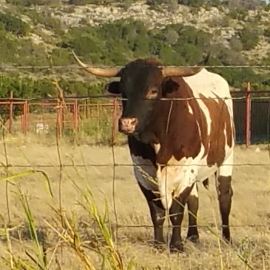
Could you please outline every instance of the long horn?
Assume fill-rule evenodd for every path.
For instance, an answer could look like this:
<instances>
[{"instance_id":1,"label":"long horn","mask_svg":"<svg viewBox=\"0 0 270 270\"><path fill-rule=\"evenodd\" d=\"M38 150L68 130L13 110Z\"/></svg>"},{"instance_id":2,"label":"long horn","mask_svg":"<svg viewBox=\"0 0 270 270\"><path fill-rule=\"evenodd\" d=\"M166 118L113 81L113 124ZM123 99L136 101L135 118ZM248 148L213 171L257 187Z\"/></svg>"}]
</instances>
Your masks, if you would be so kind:
<instances>
[{"instance_id":1,"label":"long horn","mask_svg":"<svg viewBox=\"0 0 270 270\"><path fill-rule=\"evenodd\" d=\"M181 76L186 77L194 75L200 72L203 68L204 67L200 67L196 66L197 67L186 67L188 68L182 67L165 67L162 69L162 73L164 77L175 76Z\"/></svg>"},{"instance_id":2,"label":"long horn","mask_svg":"<svg viewBox=\"0 0 270 270\"><path fill-rule=\"evenodd\" d=\"M72 53L75 59L79 66L80 66L87 72L91 74L96 76L107 77L118 77L120 76L120 72L121 68L114 67L110 68L101 68L89 67L80 60L77 56L73 50L72 49Z\"/></svg>"}]
</instances>

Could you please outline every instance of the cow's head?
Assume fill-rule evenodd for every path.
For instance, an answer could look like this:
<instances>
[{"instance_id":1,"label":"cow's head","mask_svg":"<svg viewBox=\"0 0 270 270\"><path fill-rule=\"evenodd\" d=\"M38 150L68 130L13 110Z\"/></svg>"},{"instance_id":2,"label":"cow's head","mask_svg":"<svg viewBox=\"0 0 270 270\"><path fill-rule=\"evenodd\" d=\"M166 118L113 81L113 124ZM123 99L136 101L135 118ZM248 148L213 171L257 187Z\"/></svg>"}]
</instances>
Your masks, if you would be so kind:
<instances>
[{"instance_id":1,"label":"cow's head","mask_svg":"<svg viewBox=\"0 0 270 270\"><path fill-rule=\"evenodd\" d=\"M156 102L161 98L166 96L179 88L179 86L175 81L170 78L173 76L189 76L194 75L200 71L203 67L182 68L184 67L160 67L160 64L156 60L150 59L139 59L131 62L122 68L104 68L106 69L89 67L80 61L77 56L73 53L75 58L79 65L92 75L106 77L120 77L120 81L114 81L106 85L107 91L114 94L121 94L123 101L123 110L121 118L119 120L119 131L128 135L133 135L139 138L142 133L150 126L155 117Z\"/></svg>"}]
</instances>

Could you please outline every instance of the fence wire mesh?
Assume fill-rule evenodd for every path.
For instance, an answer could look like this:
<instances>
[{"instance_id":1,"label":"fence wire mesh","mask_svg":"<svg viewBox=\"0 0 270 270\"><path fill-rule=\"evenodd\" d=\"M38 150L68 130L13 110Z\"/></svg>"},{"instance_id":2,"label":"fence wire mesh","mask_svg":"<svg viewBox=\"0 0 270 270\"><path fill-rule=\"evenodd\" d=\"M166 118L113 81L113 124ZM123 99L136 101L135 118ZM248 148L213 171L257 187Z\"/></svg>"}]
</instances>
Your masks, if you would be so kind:
<instances>
[{"instance_id":1,"label":"fence wire mesh","mask_svg":"<svg viewBox=\"0 0 270 270\"><path fill-rule=\"evenodd\" d=\"M18 214L18 209L12 205L14 199L10 195L14 190L14 179L10 176L26 172L21 169L30 169L34 172L43 171L50 180L51 189L58 202L60 211L65 213L68 209L78 214L78 226L94 226L84 212L80 212L71 202L84 200L85 193L75 194L73 186L82 185L86 191L90 185L92 191L87 194L94 194L97 200L97 204L102 207L105 198L108 203L112 220L110 225L115 236L114 240L117 246L127 238L130 242L139 241L147 241L151 236L153 226L151 223L146 203L136 184L132 171L134 165L130 160L128 153L125 136L117 132L117 120L121 114L122 107L120 98L108 96L102 98L78 97L68 97L61 101L53 98L40 100L30 100L7 99L0 101L0 113L2 117L2 142L4 153L1 157L2 169L1 173L6 179L5 205L9 223L13 222ZM269 184L269 152L268 145L270 138L269 130L270 116L270 92L264 91L264 95L248 94L242 92L232 93L237 146L235 154L236 158L232 165L235 171L234 181L235 203L231 226L234 233L238 233L243 236L249 233L269 234L269 210L262 206L268 205L270 188ZM49 201L39 186L42 178L26 174L22 176L26 182L19 184L31 194L31 199L33 210L38 218L44 220L48 213L48 209L41 211L41 203ZM214 191L201 190L203 198L200 210L199 227L205 237L210 234L212 229L219 228L214 219L218 213L210 214L208 210L213 208ZM64 213L60 219L65 229L66 224ZM245 148L241 144L247 144L246 139L250 138L249 148ZM188 228L187 222L184 220L183 229ZM172 228L169 222L164 228ZM50 226L42 224L42 228L50 228ZM270 259L270 255L266 253L265 258ZM130 230L134 230L132 237ZM247 121L250 122L247 130ZM107 221L106 214L103 219ZM247 111L248 101L250 105Z\"/></svg>"},{"instance_id":2,"label":"fence wire mesh","mask_svg":"<svg viewBox=\"0 0 270 270\"><path fill-rule=\"evenodd\" d=\"M67 97L63 109L56 99L40 99L36 100L30 99L26 99L18 101L18 99L0 99L0 112L3 122L8 129L10 133L18 133L55 134L57 124L59 127L60 136L71 136L71 134L76 133L78 138L87 137L89 142L100 144L109 144L111 140L110 131L112 123L112 118L115 113L116 118L120 116L122 108L121 98L106 95L103 97L95 98L83 97ZM270 91L264 91L261 95L252 92L248 97L241 92L232 92L235 128L236 128L236 142L240 144L246 143L248 131L250 143L267 143L269 140L269 125L270 103ZM116 132L117 128L114 122L116 143L122 143L124 137ZM251 108L246 108L249 103ZM249 124L247 131L247 121ZM176 101L181 99L172 99ZM56 121L59 116L59 121Z\"/></svg>"}]
</instances>

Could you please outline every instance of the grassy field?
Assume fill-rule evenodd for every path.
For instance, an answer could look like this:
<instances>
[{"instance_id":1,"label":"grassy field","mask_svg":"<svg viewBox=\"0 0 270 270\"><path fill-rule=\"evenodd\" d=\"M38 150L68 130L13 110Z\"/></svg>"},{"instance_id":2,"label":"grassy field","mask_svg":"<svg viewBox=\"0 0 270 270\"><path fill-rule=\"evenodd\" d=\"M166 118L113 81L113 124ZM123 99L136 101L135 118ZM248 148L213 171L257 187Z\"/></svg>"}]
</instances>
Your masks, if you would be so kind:
<instances>
[{"instance_id":1,"label":"grassy field","mask_svg":"<svg viewBox=\"0 0 270 270\"><path fill-rule=\"evenodd\" d=\"M220 241L213 231L219 233L219 214L214 182L211 178L209 192L199 185L200 195L199 224L200 244L185 243L185 254L171 254L167 251L159 253L151 245L153 238L150 217L147 204L137 185L132 173L132 168L127 147L97 147L85 145L78 146L62 141L58 148L54 139L30 136L25 138L19 136L15 138L6 138L6 142L1 141L1 178L20 173L20 177L0 182L1 216L0 269L163 269L270 269L270 159L266 146L253 146L248 149L240 146L236 147L233 183L234 193L231 217L233 246L229 247ZM182 235L186 234L187 218L184 218ZM54 197L49 194L48 179ZM169 238L170 229L166 228L165 231ZM39 170L44 173L38 172L28 170ZM14 165L7 168L6 164ZM61 171L59 163L63 165Z\"/></svg>"}]
</instances>

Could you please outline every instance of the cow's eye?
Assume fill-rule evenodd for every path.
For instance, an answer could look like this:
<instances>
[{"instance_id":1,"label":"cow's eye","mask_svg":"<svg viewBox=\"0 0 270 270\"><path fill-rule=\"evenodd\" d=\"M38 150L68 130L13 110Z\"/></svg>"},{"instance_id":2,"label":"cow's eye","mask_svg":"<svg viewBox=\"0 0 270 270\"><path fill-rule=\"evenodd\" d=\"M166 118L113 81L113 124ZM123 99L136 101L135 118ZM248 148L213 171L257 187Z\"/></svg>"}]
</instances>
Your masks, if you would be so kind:
<instances>
[{"instance_id":1,"label":"cow's eye","mask_svg":"<svg viewBox=\"0 0 270 270\"><path fill-rule=\"evenodd\" d=\"M158 89L157 88L153 88L149 90L146 96L146 98L151 99L151 98L155 98L156 97L158 93Z\"/></svg>"}]
</instances>

